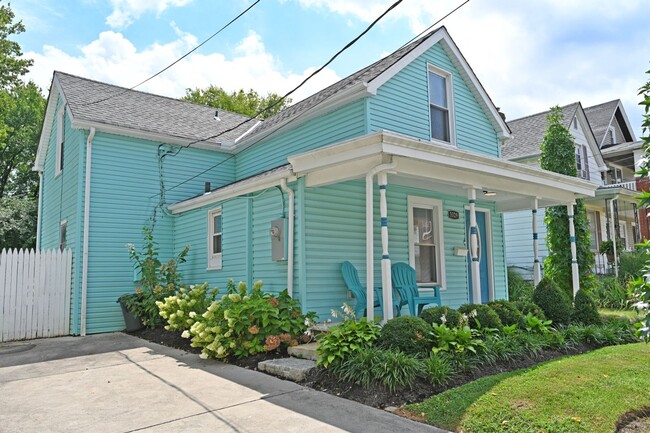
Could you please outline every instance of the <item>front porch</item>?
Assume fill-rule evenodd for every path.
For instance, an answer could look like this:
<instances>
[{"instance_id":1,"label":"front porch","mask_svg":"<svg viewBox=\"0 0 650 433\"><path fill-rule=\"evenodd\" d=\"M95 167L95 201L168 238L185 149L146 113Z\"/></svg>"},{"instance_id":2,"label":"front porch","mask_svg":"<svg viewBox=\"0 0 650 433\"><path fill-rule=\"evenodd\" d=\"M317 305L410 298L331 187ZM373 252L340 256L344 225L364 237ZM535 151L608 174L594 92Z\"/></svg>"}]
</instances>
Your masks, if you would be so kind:
<instances>
[{"instance_id":1,"label":"front porch","mask_svg":"<svg viewBox=\"0 0 650 433\"><path fill-rule=\"evenodd\" d=\"M349 302L342 279L331 280L339 271L341 262L349 260L357 267L366 291L368 318L374 317L374 287L381 287L384 309L381 313L385 321L393 317L390 269L392 262L406 262L416 269L418 282L439 285L443 304L455 307L468 302L480 303L507 297L507 281L502 212L517 210L535 211L540 207L567 205L571 214L576 198L593 197L596 186L588 182L519 164L460 150L454 147L437 145L386 132L379 132L289 158L294 173L304 185L305 262L307 269L307 304ZM574 253L574 291L578 290L577 267ZM536 277L540 278L538 259ZM531 242L537 245L535 233Z\"/></svg>"}]
</instances>

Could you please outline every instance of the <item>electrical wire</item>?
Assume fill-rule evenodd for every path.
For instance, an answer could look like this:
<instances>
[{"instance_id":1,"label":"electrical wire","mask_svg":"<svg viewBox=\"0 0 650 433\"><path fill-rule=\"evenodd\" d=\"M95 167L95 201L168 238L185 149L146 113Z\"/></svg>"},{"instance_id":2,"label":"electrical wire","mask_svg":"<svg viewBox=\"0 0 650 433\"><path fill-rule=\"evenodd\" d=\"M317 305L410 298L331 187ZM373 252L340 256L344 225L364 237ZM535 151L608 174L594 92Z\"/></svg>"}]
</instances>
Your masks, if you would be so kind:
<instances>
[{"instance_id":1,"label":"electrical wire","mask_svg":"<svg viewBox=\"0 0 650 433\"><path fill-rule=\"evenodd\" d=\"M81 107L100 103L112 99L136 88L160 75L175 65L200 48L227 28L250 10L262 0L256 0L256 1L227 23L209 37L192 49L161 70L137 84L116 94L97 100L82 104L80 104Z\"/></svg>"},{"instance_id":2,"label":"electrical wire","mask_svg":"<svg viewBox=\"0 0 650 433\"><path fill-rule=\"evenodd\" d=\"M432 24L427 28L411 39L400 47L397 51L403 48L419 38L424 34L431 30L433 27L440 23L440 22L454 13L469 2L471 0L465 0L464 2L452 10Z\"/></svg>"}]
</instances>

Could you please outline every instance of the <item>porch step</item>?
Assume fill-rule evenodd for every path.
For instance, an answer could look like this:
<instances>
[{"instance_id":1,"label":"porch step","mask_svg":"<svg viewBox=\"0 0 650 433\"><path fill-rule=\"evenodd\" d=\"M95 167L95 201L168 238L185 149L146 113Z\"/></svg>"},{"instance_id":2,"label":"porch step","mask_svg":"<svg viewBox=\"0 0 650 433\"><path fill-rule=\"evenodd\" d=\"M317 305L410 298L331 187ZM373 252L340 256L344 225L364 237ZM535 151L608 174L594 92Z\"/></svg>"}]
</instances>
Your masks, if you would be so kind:
<instances>
[{"instance_id":1,"label":"porch step","mask_svg":"<svg viewBox=\"0 0 650 433\"><path fill-rule=\"evenodd\" d=\"M308 372L315 367L315 361L295 358L280 358L260 362L258 365L258 369L269 374L288 379L294 381L299 382L304 380Z\"/></svg>"},{"instance_id":2,"label":"porch step","mask_svg":"<svg viewBox=\"0 0 650 433\"><path fill-rule=\"evenodd\" d=\"M293 357L307 360L311 360L316 361L318 358L317 350L318 346L318 342L313 342L311 343L298 345L296 346L292 346L288 348L288 354Z\"/></svg>"}]
</instances>

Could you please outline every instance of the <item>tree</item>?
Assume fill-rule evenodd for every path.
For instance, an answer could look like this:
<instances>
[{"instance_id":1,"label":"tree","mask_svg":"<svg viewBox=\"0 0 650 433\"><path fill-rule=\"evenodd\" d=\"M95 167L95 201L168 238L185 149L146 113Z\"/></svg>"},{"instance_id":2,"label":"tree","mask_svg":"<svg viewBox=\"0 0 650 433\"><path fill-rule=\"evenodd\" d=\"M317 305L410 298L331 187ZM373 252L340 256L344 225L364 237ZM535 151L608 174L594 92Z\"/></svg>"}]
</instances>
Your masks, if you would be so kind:
<instances>
[{"instance_id":1,"label":"tree","mask_svg":"<svg viewBox=\"0 0 650 433\"><path fill-rule=\"evenodd\" d=\"M242 89L228 93L224 89L211 85L205 89L186 89L186 94L181 99L185 101L191 102L245 115L250 117L254 117L261 111L268 107L271 107L258 115L259 118L265 119L271 117L290 105L291 99L287 99L281 100L281 96L275 93L269 92L266 97L260 96L257 92L251 89L247 93Z\"/></svg>"},{"instance_id":2,"label":"tree","mask_svg":"<svg viewBox=\"0 0 650 433\"><path fill-rule=\"evenodd\" d=\"M25 28L21 21L13 23L15 16L9 5L0 5L0 89L9 89L14 86L18 85L21 81L20 77L27 73L29 67L33 64L33 60L29 59L22 59L22 51L20 45L16 42L9 39L10 36L24 32Z\"/></svg>"},{"instance_id":3,"label":"tree","mask_svg":"<svg viewBox=\"0 0 650 433\"><path fill-rule=\"evenodd\" d=\"M564 291L573 299L572 275L572 259L570 243L569 220L566 206L547 207L546 212L545 223L547 227L547 243L549 254L544 263L545 274L556 282L560 288ZM541 153L540 162L543 169L573 177L577 176L574 139L564 125L563 118L563 113L560 107L555 106L547 116L547 129L541 147ZM591 272L593 261L593 254L590 248L591 235L583 200L576 200L574 220L576 245L581 287L590 287L593 282L593 276Z\"/></svg>"}]
</instances>

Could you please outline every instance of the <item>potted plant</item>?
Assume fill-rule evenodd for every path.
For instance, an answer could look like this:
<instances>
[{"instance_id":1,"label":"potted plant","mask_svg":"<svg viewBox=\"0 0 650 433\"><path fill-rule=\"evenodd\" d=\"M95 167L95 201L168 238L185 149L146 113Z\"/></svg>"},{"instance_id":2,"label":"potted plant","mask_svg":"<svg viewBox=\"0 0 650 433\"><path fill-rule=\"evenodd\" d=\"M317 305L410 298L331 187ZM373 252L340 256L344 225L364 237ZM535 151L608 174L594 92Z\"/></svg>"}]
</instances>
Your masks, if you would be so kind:
<instances>
[{"instance_id":1,"label":"potted plant","mask_svg":"<svg viewBox=\"0 0 650 433\"><path fill-rule=\"evenodd\" d=\"M599 254L605 254L609 262L614 262L614 240L606 240L601 242L599 250ZM623 250L624 246L622 240L618 239L616 241L616 248L619 253Z\"/></svg>"},{"instance_id":2,"label":"potted plant","mask_svg":"<svg viewBox=\"0 0 650 433\"><path fill-rule=\"evenodd\" d=\"M131 332L136 331L142 328L143 324L141 319L135 313L138 308L138 293L132 293L128 294L125 294L119 297L117 301L120 305L123 315L126 327L126 331Z\"/></svg>"}]
</instances>

